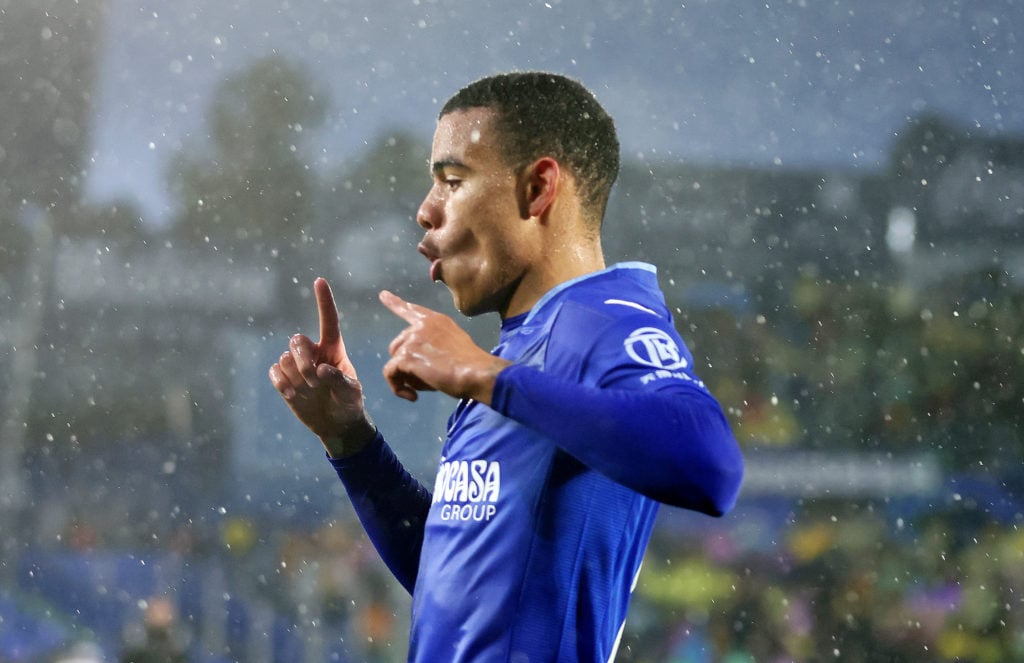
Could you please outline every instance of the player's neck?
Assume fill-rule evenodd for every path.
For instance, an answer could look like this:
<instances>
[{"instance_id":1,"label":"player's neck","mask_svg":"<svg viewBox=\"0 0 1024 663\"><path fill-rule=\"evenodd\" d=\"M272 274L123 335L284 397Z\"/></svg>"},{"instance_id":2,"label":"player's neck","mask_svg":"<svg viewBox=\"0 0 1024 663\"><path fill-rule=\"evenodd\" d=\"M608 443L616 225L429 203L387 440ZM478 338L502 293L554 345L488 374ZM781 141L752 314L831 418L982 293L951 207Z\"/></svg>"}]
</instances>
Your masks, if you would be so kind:
<instances>
[{"instance_id":1,"label":"player's neck","mask_svg":"<svg viewBox=\"0 0 1024 663\"><path fill-rule=\"evenodd\" d=\"M579 277L601 270L606 266L599 237L577 240L570 242L551 242L536 264L522 278L504 311L500 312L503 319L527 312L549 291L561 284Z\"/></svg>"}]
</instances>

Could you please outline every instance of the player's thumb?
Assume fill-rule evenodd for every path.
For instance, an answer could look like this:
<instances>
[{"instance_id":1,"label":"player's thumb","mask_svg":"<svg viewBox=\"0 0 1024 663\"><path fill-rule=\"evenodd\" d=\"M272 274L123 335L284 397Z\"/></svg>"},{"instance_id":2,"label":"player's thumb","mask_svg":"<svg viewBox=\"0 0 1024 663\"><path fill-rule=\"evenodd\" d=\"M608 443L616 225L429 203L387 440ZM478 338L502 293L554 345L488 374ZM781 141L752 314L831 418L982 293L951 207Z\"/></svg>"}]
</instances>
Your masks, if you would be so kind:
<instances>
[{"instance_id":1,"label":"player's thumb","mask_svg":"<svg viewBox=\"0 0 1024 663\"><path fill-rule=\"evenodd\" d=\"M346 376L336 367L326 363L322 363L317 366L316 374L321 383L332 389L344 388L355 379Z\"/></svg>"}]
</instances>

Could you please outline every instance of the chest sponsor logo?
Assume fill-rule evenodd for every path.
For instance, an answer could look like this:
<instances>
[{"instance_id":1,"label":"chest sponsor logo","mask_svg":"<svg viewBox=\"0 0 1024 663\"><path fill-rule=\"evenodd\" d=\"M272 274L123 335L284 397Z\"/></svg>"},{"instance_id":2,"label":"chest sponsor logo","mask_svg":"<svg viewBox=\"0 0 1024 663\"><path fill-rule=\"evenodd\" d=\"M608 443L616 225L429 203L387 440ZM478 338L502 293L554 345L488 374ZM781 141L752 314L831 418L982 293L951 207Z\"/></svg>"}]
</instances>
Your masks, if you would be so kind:
<instances>
[{"instance_id":1,"label":"chest sponsor logo","mask_svg":"<svg viewBox=\"0 0 1024 663\"><path fill-rule=\"evenodd\" d=\"M641 364L659 369L674 370L687 367L688 363L681 353L678 345L672 337L662 330L654 327L642 327L632 332L624 341L624 347L630 358Z\"/></svg>"},{"instance_id":2,"label":"chest sponsor logo","mask_svg":"<svg viewBox=\"0 0 1024 663\"><path fill-rule=\"evenodd\" d=\"M501 491L501 470L499 462L480 459L445 461L443 458L436 478L433 495L433 504L440 504L439 515L443 521L489 521L496 515L498 502Z\"/></svg>"}]
</instances>

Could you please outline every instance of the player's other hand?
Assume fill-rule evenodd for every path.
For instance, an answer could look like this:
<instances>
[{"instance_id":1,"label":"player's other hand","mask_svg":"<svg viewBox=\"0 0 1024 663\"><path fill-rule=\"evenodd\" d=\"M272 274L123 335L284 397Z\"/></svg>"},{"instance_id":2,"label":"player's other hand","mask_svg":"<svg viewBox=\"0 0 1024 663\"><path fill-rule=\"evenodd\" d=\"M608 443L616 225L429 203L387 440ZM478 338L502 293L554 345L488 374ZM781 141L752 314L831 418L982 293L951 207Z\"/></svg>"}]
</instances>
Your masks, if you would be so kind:
<instances>
[{"instance_id":1,"label":"player's other hand","mask_svg":"<svg viewBox=\"0 0 1024 663\"><path fill-rule=\"evenodd\" d=\"M340 329L338 310L328 282L323 278L316 278L314 288L319 316L320 340L315 343L305 335L297 334L290 338L288 349L269 370L270 380L298 419L318 436L331 457L342 457L358 452L375 435L375 428L364 407L363 391L355 370L346 352Z\"/></svg>"},{"instance_id":2,"label":"player's other hand","mask_svg":"<svg viewBox=\"0 0 1024 663\"><path fill-rule=\"evenodd\" d=\"M478 346L449 316L407 301L388 291L380 292L380 302L409 325L389 345L390 358L382 370L389 386L396 395L414 402L419 391L438 390L457 398L471 398L490 405L496 375L511 363L493 355Z\"/></svg>"}]
</instances>

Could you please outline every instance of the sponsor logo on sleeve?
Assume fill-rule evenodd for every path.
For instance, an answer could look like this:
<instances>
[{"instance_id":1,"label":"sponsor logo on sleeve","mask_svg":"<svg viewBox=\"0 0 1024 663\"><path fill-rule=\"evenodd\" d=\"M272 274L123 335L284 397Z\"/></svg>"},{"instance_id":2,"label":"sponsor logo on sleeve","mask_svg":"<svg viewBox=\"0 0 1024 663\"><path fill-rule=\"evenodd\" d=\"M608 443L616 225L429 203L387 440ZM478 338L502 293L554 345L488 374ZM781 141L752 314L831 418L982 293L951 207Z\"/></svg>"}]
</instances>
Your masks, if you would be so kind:
<instances>
[{"instance_id":1,"label":"sponsor logo on sleeve","mask_svg":"<svg viewBox=\"0 0 1024 663\"><path fill-rule=\"evenodd\" d=\"M634 331L625 339L624 346L627 353L633 360L641 364L659 369L672 370L688 367L688 362L682 355L676 342L669 334L662 330L654 327L642 327Z\"/></svg>"},{"instance_id":2,"label":"sponsor logo on sleeve","mask_svg":"<svg viewBox=\"0 0 1024 663\"><path fill-rule=\"evenodd\" d=\"M704 383L685 371L690 365L680 350L679 346L673 337L661 329L653 327L641 327L632 332L624 341L624 348L629 357L639 364L657 369L640 377L641 383L645 385L656 380L667 379L676 379L691 382L704 389Z\"/></svg>"}]
</instances>

